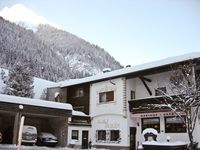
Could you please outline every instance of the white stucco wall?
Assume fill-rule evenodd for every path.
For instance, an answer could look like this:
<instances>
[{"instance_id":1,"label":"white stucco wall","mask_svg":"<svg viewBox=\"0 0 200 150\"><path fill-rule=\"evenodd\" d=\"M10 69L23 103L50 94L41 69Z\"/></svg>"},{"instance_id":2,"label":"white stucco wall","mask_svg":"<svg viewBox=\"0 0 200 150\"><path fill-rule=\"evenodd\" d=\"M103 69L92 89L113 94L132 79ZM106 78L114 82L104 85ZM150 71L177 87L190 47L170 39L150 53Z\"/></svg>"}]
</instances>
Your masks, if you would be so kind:
<instances>
[{"instance_id":1,"label":"white stucco wall","mask_svg":"<svg viewBox=\"0 0 200 150\"><path fill-rule=\"evenodd\" d=\"M94 139L93 143L96 145L115 146L128 146L128 129L127 114L124 110L126 103L123 102L126 100L124 94L124 87L125 79L123 78L116 78L118 79L107 80L109 81L104 81L92 84L90 87L90 115L92 118L92 126L91 133L92 139ZM119 142L103 141L105 142L96 141L96 131L98 130L119 130L120 132L120 136L121 140ZM114 91L114 101L102 103L99 103L99 93L103 92L107 92L108 91Z\"/></svg>"},{"instance_id":2,"label":"white stucco wall","mask_svg":"<svg viewBox=\"0 0 200 150\"><path fill-rule=\"evenodd\" d=\"M82 131L88 131L88 142L91 138L91 127L89 126L77 126L69 125L68 128L68 140L67 145L70 145L70 143L72 139L71 136L72 138L72 130L78 130L78 140L75 140L75 147L81 147L82 143Z\"/></svg>"},{"instance_id":3,"label":"white stucco wall","mask_svg":"<svg viewBox=\"0 0 200 150\"><path fill-rule=\"evenodd\" d=\"M160 87L166 87L167 91L168 94L172 93L169 87L169 78L171 74L171 72L165 72L161 73L145 76L147 78L153 80L150 82L145 81L152 93L152 96L155 96L155 89L156 89ZM138 77L136 78L127 79L126 83L127 85L127 99L130 100L130 91L133 90L135 91L135 97L136 99L141 98L150 97L150 96L147 90L141 80Z\"/></svg>"},{"instance_id":4,"label":"white stucco wall","mask_svg":"<svg viewBox=\"0 0 200 150\"><path fill-rule=\"evenodd\" d=\"M123 110L123 78L117 78L119 79L114 79L97 83L91 84L90 89L90 115L91 117L95 117L101 115L107 114L112 114L116 115L117 114L124 115ZM107 102L103 103L99 103L99 93L103 92L107 92L108 91L114 91L114 101ZM112 84L113 83L115 84Z\"/></svg>"},{"instance_id":5,"label":"white stucco wall","mask_svg":"<svg viewBox=\"0 0 200 150\"><path fill-rule=\"evenodd\" d=\"M128 132L127 123L127 119L122 116L112 115L103 115L105 116L101 116L93 118L92 123L92 128L91 130L93 142L96 145L115 146L123 146L127 147L128 145ZM98 141L97 139L97 135L96 131L98 130L108 130L106 131L115 130L119 130L120 138L119 142L112 142L108 140L109 141Z\"/></svg>"}]
</instances>

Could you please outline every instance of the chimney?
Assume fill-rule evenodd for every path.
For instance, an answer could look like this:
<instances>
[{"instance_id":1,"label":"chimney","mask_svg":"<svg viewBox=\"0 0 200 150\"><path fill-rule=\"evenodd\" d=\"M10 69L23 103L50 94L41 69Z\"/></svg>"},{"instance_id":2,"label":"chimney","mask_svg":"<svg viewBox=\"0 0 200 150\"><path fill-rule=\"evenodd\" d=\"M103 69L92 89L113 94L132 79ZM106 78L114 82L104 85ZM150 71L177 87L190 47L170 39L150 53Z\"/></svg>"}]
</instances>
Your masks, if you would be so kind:
<instances>
[{"instance_id":1,"label":"chimney","mask_svg":"<svg viewBox=\"0 0 200 150\"><path fill-rule=\"evenodd\" d=\"M126 65L126 68L131 67L131 65Z\"/></svg>"},{"instance_id":2,"label":"chimney","mask_svg":"<svg viewBox=\"0 0 200 150\"><path fill-rule=\"evenodd\" d=\"M103 71L103 73L111 72L111 68L104 68Z\"/></svg>"}]
</instances>

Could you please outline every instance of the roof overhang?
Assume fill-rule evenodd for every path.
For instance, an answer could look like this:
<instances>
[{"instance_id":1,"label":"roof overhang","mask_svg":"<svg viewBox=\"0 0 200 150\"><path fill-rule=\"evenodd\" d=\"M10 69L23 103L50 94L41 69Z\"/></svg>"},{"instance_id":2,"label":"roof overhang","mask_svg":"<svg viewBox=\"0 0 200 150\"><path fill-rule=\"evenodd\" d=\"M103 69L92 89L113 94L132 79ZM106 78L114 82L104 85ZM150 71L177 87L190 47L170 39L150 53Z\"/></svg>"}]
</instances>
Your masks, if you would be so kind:
<instances>
[{"instance_id":1,"label":"roof overhang","mask_svg":"<svg viewBox=\"0 0 200 150\"><path fill-rule=\"evenodd\" d=\"M79 79L75 79L63 81L60 82L55 84L55 87L59 87L63 88L66 87L71 86L88 83L92 83L106 80L115 78L124 77L136 76L139 74L145 73L146 74L148 72L157 70L162 69L166 70L166 68L171 68L172 65L177 64L181 64L181 63L193 60L198 60L200 57L200 53L191 53L189 54L181 55L176 57L172 57L149 63L148 63L141 65L125 68L105 73L100 73L96 75L84 78Z\"/></svg>"},{"instance_id":2,"label":"roof overhang","mask_svg":"<svg viewBox=\"0 0 200 150\"><path fill-rule=\"evenodd\" d=\"M72 106L69 104L60 103L47 101L43 100L34 99L18 97L16 96L12 96L0 94L0 111L3 112L13 114L11 113L22 112L20 113L27 115L44 116L59 117L67 117L72 115Z\"/></svg>"}]
</instances>

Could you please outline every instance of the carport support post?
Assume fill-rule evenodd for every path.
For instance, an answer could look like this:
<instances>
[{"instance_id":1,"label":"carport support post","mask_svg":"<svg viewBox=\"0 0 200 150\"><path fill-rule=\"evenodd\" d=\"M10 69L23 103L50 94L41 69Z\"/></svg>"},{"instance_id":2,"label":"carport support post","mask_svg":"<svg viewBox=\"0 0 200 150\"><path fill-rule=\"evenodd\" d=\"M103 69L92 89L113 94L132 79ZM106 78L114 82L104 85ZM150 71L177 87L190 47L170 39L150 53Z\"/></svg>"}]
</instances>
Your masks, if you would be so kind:
<instances>
[{"instance_id":1,"label":"carport support post","mask_svg":"<svg viewBox=\"0 0 200 150\"><path fill-rule=\"evenodd\" d=\"M20 124L21 117L22 115L23 105L19 105L19 107L18 111L15 116L14 126L13 131L13 138L12 143L14 144L18 144L18 135Z\"/></svg>"},{"instance_id":2,"label":"carport support post","mask_svg":"<svg viewBox=\"0 0 200 150\"><path fill-rule=\"evenodd\" d=\"M20 122L21 114L22 113L18 112L17 113L15 116L14 126L13 131L13 142L11 143L16 144L18 143L18 134L19 126Z\"/></svg>"},{"instance_id":3,"label":"carport support post","mask_svg":"<svg viewBox=\"0 0 200 150\"><path fill-rule=\"evenodd\" d=\"M22 134L24 124L24 120L25 118L23 115L22 118L20 120L20 127L19 131L18 144L18 150L21 150Z\"/></svg>"}]
</instances>

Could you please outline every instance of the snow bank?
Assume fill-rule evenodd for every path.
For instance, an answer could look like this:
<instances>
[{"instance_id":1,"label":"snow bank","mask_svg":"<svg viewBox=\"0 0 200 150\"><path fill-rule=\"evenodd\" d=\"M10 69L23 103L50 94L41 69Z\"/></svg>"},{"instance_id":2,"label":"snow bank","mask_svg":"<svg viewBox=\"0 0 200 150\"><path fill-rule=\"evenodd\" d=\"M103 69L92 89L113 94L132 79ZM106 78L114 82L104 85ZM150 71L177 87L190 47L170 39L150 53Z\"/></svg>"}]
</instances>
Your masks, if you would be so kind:
<instances>
[{"instance_id":1,"label":"snow bank","mask_svg":"<svg viewBox=\"0 0 200 150\"><path fill-rule=\"evenodd\" d=\"M148 133L153 133L154 135L158 135L158 134L157 130L156 130L152 128L145 128L147 129L143 130L142 134L143 132L143 136L144 135Z\"/></svg>"},{"instance_id":2,"label":"snow bank","mask_svg":"<svg viewBox=\"0 0 200 150\"><path fill-rule=\"evenodd\" d=\"M62 148L60 147L51 148L53 147L36 146L26 146L22 145L21 148L21 150L74 150L74 148L62 147ZM16 150L17 148L17 146L16 145L4 144L0 144L0 149L3 150ZM92 148L89 150L107 150L105 149L100 149ZM76 148L76 150L80 150L78 149Z\"/></svg>"},{"instance_id":3,"label":"snow bank","mask_svg":"<svg viewBox=\"0 0 200 150\"><path fill-rule=\"evenodd\" d=\"M141 144L146 145L154 145L167 146L176 146L187 145L187 143L182 141L170 142L164 142L150 141L146 141Z\"/></svg>"}]
</instances>

